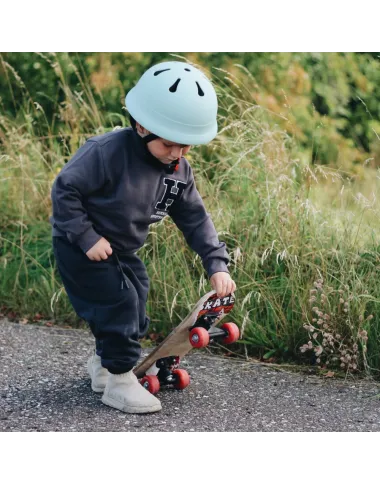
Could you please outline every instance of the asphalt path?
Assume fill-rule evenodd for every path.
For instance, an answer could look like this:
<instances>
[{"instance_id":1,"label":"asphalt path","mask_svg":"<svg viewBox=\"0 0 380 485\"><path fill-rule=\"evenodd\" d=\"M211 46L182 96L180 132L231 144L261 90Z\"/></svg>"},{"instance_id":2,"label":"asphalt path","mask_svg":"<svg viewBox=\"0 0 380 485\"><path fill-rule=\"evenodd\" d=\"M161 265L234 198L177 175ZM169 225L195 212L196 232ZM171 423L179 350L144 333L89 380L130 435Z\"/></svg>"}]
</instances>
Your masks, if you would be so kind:
<instances>
[{"instance_id":1,"label":"asphalt path","mask_svg":"<svg viewBox=\"0 0 380 485\"><path fill-rule=\"evenodd\" d=\"M126 414L101 404L101 395L92 391L86 369L86 363L95 343L89 331L15 323L0 319L0 431L80 432L85 431L170 431L194 432L243 431L380 431L380 385L373 381L316 377L305 372L290 372L284 368L272 367L248 360L215 356L206 351L192 351L181 364L191 375L191 385L183 391L168 389L160 391L159 396L163 409L159 413L144 415ZM144 354L150 351L144 348Z\"/></svg>"}]
</instances>

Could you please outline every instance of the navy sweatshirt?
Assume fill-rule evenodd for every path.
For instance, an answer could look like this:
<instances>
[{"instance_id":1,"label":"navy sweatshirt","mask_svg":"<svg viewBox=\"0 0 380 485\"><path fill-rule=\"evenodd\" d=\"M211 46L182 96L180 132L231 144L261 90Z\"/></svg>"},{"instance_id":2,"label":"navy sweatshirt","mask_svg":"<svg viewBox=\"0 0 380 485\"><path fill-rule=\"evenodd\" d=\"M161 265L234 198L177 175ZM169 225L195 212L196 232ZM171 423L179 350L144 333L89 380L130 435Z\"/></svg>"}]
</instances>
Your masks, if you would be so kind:
<instances>
[{"instance_id":1,"label":"navy sweatshirt","mask_svg":"<svg viewBox=\"0 0 380 485\"><path fill-rule=\"evenodd\" d=\"M67 237L72 244L77 244L85 254L102 237L106 238L117 253L134 253L143 246L149 231L149 225L156 222L169 215L182 232L188 244L201 258L208 276L220 271L228 272L227 266L229 259L225 244L219 240L213 223L196 188L191 167L186 159L182 157L176 171L172 169L152 156L140 136L129 127L88 139L63 168L55 180L51 192L53 211L50 221L53 227L53 236Z\"/></svg>"}]
</instances>

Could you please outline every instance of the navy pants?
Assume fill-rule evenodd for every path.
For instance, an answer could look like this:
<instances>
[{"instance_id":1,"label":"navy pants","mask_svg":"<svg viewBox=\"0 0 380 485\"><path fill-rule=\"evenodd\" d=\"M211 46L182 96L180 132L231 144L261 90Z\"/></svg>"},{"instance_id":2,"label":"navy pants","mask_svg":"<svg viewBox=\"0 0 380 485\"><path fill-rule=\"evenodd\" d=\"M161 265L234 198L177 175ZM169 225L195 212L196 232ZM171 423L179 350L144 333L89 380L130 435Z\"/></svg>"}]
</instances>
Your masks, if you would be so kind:
<instances>
[{"instance_id":1,"label":"navy pants","mask_svg":"<svg viewBox=\"0 0 380 485\"><path fill-rule=\"evenodd\" d=\"M108 369L112 374L120 374L131 370L136 364L141 354L141 347L138 340L145 335L149 325L149 320L146 316L146 304L149 287L149 278L144 264L136 254L124 254L114 252L107 260L97 261L91 261L78 246L71 244L65 237L53 237L53 249L58 269L69 299L78 316L87 321L96 340L96 352L101 358L102 366Z\"/></svg>"}]
</instances>

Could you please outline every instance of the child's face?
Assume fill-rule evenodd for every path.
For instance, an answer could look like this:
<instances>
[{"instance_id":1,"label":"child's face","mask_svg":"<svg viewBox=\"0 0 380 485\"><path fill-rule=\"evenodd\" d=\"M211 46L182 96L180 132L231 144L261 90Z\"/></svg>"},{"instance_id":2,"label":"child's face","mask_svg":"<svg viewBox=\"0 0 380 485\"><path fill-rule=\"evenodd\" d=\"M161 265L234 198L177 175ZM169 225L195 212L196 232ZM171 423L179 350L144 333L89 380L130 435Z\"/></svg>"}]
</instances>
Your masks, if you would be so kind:
<instances>
[{"instance_id":1,"label":"child's face","mask_svg":"<svg viewBox=\"0 0 380 485\"><path fill-rule=\"evenodd\" d=\"M163 163L168 164L186 155L190 151L191 146L187 145L182 145L163 139L159 138L148 143L147 147L151 154L158 159Z\"/></svg>"},{"instance_id":2,"label":"child's face","mask_svg":"<svg viewBox=\"0 0 380 485\"><path fill-rule=\"evenodd\" d=\"M159 138L152 141L147 144L147 147L151 154L163 163L168 164L181 157L186 155L189 151L191 149L191 145L186 145L175 143L165 139ZM139 134L143 136L149 134L150 132L144 128L138 123L136 123L137 130Z\"/></svg>"}]
</instances>

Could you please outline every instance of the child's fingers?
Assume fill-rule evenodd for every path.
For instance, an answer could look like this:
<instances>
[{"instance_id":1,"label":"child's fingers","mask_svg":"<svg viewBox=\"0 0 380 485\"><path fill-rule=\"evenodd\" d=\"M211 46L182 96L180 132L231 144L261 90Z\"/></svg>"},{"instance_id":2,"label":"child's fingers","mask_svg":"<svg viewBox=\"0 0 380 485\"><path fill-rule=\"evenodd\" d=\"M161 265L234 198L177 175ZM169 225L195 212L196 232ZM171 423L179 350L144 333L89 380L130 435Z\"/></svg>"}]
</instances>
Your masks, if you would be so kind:
<instances>
[{"instance_id":1,"label":"child's fingers","mask_svg":"<svg viewBox=\"0 0 380 485\"><path fill-rule=\"evenodd\" d=\"M211 279L212 287L217 294L218 297L223 297L232 293L236 290L236 285L235 283L229 275L223 274L223 277L220 273L217 276Z\"/></svg>"},{"instance_id":2,"label":"child's fingers","mask_svg":"<svg viewBox=\"0 0 380 485\"><path fill-rule=\"evenodd\" d=\"M221 280L219 278L216 283L215 291L216 291L218 297L220 297L221 294L223 289L223 285Z\"/></svg>"},{"instance_id":3,"label":"child's fingers","mask_svg":"<svg viewBox=\"0 0 380 485\"><path fill-rule=\"evenodd\" d=\"M224 295L223 296L229 295L233 293L236 289L236 285L234 281L232 279L228 279L227 282Z\"/></svg>"},{"instance_id":4,"label":"child's fingers","mask_svg":"<svg viewBox=\"0 0 380 485\"><path fill-rule=\"evenodd\" d=\"M217 293L219 297L222 297L226 296L227 292L228 285L228 281L224 279L221 279L220 282L219 290Z\"/></svg>"},{"instance_id":5,"label":"child's fingers","mask_svg":"<svg viewBox=\"0 0 380 485\"><path fill-rule=\"evenodd\" d=\"M222 291L222 283L219 279L216 284L216 286L215 290L218 296L220 296L220 295Z\"/></svg>"}]
</instances>

